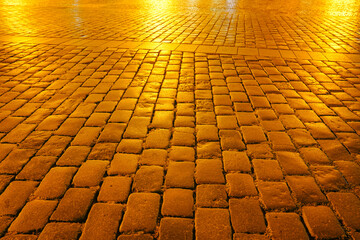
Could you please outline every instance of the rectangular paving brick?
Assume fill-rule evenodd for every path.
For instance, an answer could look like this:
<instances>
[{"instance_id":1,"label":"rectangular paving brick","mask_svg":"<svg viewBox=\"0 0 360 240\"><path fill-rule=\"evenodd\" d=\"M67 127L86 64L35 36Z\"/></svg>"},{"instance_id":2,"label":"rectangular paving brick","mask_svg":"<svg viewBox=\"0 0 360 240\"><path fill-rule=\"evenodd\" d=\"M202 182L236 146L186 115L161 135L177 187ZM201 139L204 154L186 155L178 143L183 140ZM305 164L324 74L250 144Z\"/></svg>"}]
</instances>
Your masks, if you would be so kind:
<instances>
[{"instance_id":1,"label":"rectangular paving brick","mask_svg":"<svg viewBox=\"0 0 360 240\"><path fill-rule=\"evenodd\" d=\"M290 194L290 192L288 186L283 182L264 182L262 181L258 183L258 187L260 194L261 200L267 210L269 209L290 210L294 209L296 206Z\"/></svg>"},{"instance_id":2,"label":"rectangular paving brick","mask_svg":"<svg viewBox=\"0 0 360 240\"><path fill-rule=\"evenodd\" d=\"M94 160L89 160L82 164L81 166L75 175L73 179L73 185L76 187L91 187L98 186L100 183L102 179L104 174L109 163L108 161Z\"/></svg>"},{"instance_id":3,"label":"rectangular paving brick","mask_svg":"<svg viewBox=\"0 0 360 240\"><path fill-rule=\"evenodd\" d=\"M17 174L30 159L33 155L35 152L35 150L29 149L15 149L1 162L0 163L0 173L9 174Z\"/></svg>"},{"instance_id":4,"label":"rectangular paving brick","mask_svg":"<svg viewBox=\"0 0 360 240\"><path fill-rule=\"evenodd\" d=\"M344 222L346 226L353 229L358 231L360 228L360 201L355 195L351 193L332 192L327 194L327 196L332 205L337 213L341 218Z\"/></svg>"},{"instance_id":5,"label":"rectangular paving brick","mask_svg":"<svg viewBox=\"0 0 360 240\"><path fill-rule=\"evenodd\" d=\"M289 176L285 178L289 185L295 196L296 200L302 203L322 203L327 202L327 200L323 193L321 191L319 187L316 183L313 177L307 176Z\"/></svg>"},{"instance_id":6,"label":"rectangular paving brick","mask_svg":"<svg viewBox=\"0 0 360 240\"><path fill-rule=\"evenodd\" d=\"M34 157L30 160L16 177L16 179L29 180L42 180L42 179L54 164L55 163L57 159L56 157L48 156L37 156L35 157Z\"/></svg>"},{"instance_id":7,"label":"rectangular paving brick","mask_svg":"<svg viewBox=\"0 0 360 240\"><path fill-rule=\"evenodd\" d=\"M163 182L164 174L164 170L162 167L158 166L141 166L137 172L134 178L134 182L132 187L134 191L139 192L160 192Z\"/></svg>"},{"instance_id":8,"label":"rectangular paving brick","mask_svg":"<svg viewBox=\"0 0 360 240\"><path fill-rule=\"evenodd\" d=\"M304 240L308 240L309 238L303 225L300 220L299 216L295 213L267 213L266 216L268 222L272 237L275 239Z\"/></svg>"},{"instance_id":9,"label":"rectangular paving brick","mask_svg":"<svg viewBox=\"0 0 360 240\"><path fill-rule=\"evenodd\" d=\"M60 198L65 192L70 184L71 180L77 169L73 167L54 167L47 173L34 193L34 196L44 199L53 199Z\"/></svg>"},{"instance_id":10,"label":"rectangular paving brick","mask_svg":"<svg viewBox=\"0 0 360 240\"><path fill-rule=\"evenodd\" d=\"M248 199L229 199L229 209L231 217L232 226L236 234L237 233L264 233L266 229L264 217L259 204L258 200Z\"/></svg>"},{"instance_id":11,"label":"rectangular paving brick","mask_svg":"<svg viewBox=\"0 0 360 240\"><path fill-rule=\"evenodd\" d=\"M10 226L8 230L9 232L13 232L28 233L34 231L38 231L45 227L49 217L54 210L57 204L57 201L36 200L28 202L22 210L18 216ZM34 213L35 212L38 214L34 215ZM28 220L31 219L31 221Z\"/></svg>"},{"instance_id":12,"label":"rectangular paving brick","mask_svg":"<svg viewBox=\"0 0 360 240\"><path fill-rule=\"evenodd\" d=\"M92 206L89 214L86 221L84 229L80 238L82 240L106 240L115 239L117 234L118 230L119 223L122 217L123 210L123 206L117 204L97 203Z\"/></svg>"},{"instance_id":13,"label":"rectangular paving brick","mask_svg":"<svg viewBox=\"0 0 360 240\"><path fill-rule=\"evenodd\" d=\"M20 209L24 206L28 198L38 184L37 182L33 181L12 181L5 190L0 196L0 216L9 215L16 215Z\"/></svg>"},{"instance_id":14,"label":"rectangular paving brick","mask_svg":"<svg viewBox=\"0 0 360 240\"><path fill-rule=\"evenodd\" d=\"M99 196L98 194L97 200L101 202L126 202L130 192L130 187L132 182L132 178L126 177L110 176L112 177L108 177L104 178L103 183L100 189Z\"/></svg>"},{"instance_id":15,"label":"rectangular paving brick","mask_svg":"<svg viewBox=\"0 0 360 240\"><path fill-rule=\"evenodd\" d=\"M221 239L228 240L232 239L232 233L231 229L229 213L226 209L208 208L197 208L195 215L195 230L196 228L195 235L196 239L201 240L214 240Z\"/></svg>"},{"instance_id":16,"label":"rectangular paving brick","mask_svg":"<svg viewBox=\"0 0 360 240\"><path fill-rule=\"evenodd\" d=\"M307 206L302 208L302 213L304 221L309 231L311 236L316 238L323 239L336 238L340 238L345 236L345 232L341 227L339 222L336 218L334 214L329 207L325 206L316 206L318 207L311 206Z\"/></svg>"},{"instance_id":17,"label":"rectangular paving brick","mask_svg":"<svg viewBox=\"0 0 360 240\"><path fill-rule=\"evenodd\" d=\"M161 219L159 233L159 239L163 240L180 239L185 239L192 240L193 238L194 224L192 219L180 218L175 218L165 217Z\"/></svg>"},{"instance_id":18,"label":"rectangular paving brick","mask_svg":"<svg viewBox=\"0 0 360 240\"><path fill-rule=\"evenodd\" d=\"M62 239L77 240L79 236L81 233L81 224L77 223L68 223L58 222L54 222L52 223L48 223L43 230L39 236L38 240L55 239Z\"/></svg>"},{"instance_id":19,"label":"rectangular paving brick","mask_svg":"<svg viewBox=\"0 0 360 240\"><path fill-rule=\"evenodd\" d=\"M123 220L120 227L120 232L132 232L137 231L152 232L155 230L157 218L159 213L160 203L160 195L153 193L132 193L129 197L127 204L127 208L125 212Z\"/></svg>"},{"instance_id":20,"label":"rectangular paving brick","mask_svg":"<svg viewBox=\"0 0 360 240\"><path fill-rule=\"evenodd\" d=\"M254 196L258 194L254 184L253 179L250 174L234 173L228 173L227 175L226 173L226 177L228 188L228 195L231 197L237 197Z\"/></svg>"},{"instance_id":21,"label":"rectangular paving brick","mask_svg":"<svg viewBox=\"0 0 360 240\"><path fill-rule=\"evenodd\" d=\"M85 220L88 210L90 206L93 201L95 195L95 191L85 188L69 188L59 203L56 209L52 215L51 214L50 220L57 221L61 221L80 222Z\"/></svg>"},{"instance_id":22,"label":"rectangular paving brick","mask_svg":"<svg viewBox=\"0 0 360 240\"><path fill-rule=\"evenodd\" d=\"M173 162L173 161L169 163L166 176L165 177L165 184L167 187L180 188L194 188L194 174L195 164L192 162Z\"/></svg>"}]
</instances>

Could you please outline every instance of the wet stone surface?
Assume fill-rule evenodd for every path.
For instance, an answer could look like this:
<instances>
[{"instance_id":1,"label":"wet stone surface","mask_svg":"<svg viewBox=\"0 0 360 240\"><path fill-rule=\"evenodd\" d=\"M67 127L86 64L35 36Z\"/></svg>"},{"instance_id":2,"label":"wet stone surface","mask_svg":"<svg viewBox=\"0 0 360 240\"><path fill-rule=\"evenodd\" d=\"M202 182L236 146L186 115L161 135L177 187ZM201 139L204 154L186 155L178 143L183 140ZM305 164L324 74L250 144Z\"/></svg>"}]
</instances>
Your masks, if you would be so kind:
<instances>
[{"instance_id":1,"label":"wet stone surface","mask_svg":"<svg viewBox=\"0 0 360 240\"><path fill-rule=\"evenodd\" d=\"M360 6L358 1L311 0L267 1L236 0L230 1L213 0L209 1L149 0L64 1L0 0L0 239L162 240L261 239L360 239L360 54L359 32Z\"/></svg>"}]
</instances>

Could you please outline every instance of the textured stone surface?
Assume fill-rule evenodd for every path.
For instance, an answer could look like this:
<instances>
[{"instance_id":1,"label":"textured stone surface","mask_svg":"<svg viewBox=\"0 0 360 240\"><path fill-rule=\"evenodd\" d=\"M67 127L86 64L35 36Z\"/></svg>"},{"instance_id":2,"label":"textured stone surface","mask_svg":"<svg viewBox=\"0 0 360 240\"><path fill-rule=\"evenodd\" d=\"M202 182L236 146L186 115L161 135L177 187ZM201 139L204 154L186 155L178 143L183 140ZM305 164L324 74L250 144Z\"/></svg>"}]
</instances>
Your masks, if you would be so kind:
<instances>
[{"instance_id":1,"label":"textured stone surface","mask_svg":"<svg viewBox=\"0 0 360 240\"><path fill-rule=\"evenodd\" d=\"M114 0L68 2L43 0L39 1L1 1L0 11L0 236L6 239L133 239L141 240L164 239L267 239L304 239L302 223L309 238L359 239L358 206L360 178L360 85L358 29L360 2L354 1L311 0L269 1L170 1ZM37 201L56 202L54 209L33 207ZM327 226L328 220L336 224Z\"/></svg>"}]
</instances>

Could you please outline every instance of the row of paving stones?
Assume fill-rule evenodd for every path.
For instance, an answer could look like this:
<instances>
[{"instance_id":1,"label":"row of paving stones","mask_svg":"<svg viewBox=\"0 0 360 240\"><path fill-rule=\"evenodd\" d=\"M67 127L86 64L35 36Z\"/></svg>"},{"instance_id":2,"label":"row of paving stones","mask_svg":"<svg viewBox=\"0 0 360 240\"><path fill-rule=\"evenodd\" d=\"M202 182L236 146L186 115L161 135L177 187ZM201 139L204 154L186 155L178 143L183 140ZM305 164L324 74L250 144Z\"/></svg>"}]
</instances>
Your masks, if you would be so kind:
<instances>
[{"instance_id":1,"label":"row of paving stones","mask_svg":"<svg viewBox=\"0 0 360 240\"><path fill-rule=\"evenodd\" d=\"M227 11L189 11L185 14L177 10L157 11L130 10L126 11L122 10L122 15L118 14L118 9L100 8L95 11L91 8L81 7L81 20L83 24L80 31L78 25L73 23L74 13L66 8L47 8L29 7L27 12L19 14L19 6L2 6L3 18L7 20L0 29L2 35L8 34L35 37L58 37L74 39L72 38L106 40L138 41L143 42L185 44L255 48L278 49L300 51L319 52L359 53L359 43L353 40L359 36L357 29L358 17L348 17L346 22L342 17L334 16L312 16L305 15L291 16L284 14L274 14L254 12L235 13ZM68 21L61 21L57 19L68 19ZM23 26L19 27L20 21ZM98 16L108 16L102 18Z\"/></svg>"},{"instance_id":2,"label":"row of paving stones","mask_svg":"<svg viewBox=\"0 0 360 240\"><path fill-rule=\"evenodd\" d=\"M266 239L268 235L276 239L306 239L310 236L323 239L358 237L360 204L359 196L360 168L358 164L359 142L359 79L358 64L342 62L273 59L240 56L199 54L164 51L83 48L41 45L37 48L15 45L5 50L2 68L5 72L1 79L1 150L0 154L1 192L0 199L1 231L5 239L47 239L51 238L78 239L137 239L190 239L194 237L198 239Z\"/></svg>"}]
</instances>

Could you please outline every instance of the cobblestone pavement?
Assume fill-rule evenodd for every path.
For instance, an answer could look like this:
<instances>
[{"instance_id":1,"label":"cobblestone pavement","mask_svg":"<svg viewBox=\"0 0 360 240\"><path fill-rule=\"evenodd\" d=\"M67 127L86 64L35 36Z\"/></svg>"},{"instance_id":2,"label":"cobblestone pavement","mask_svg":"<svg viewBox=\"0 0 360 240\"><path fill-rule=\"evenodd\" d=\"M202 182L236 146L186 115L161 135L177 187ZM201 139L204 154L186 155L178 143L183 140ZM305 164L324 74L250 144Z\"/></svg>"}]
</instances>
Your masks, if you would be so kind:
<instances>
[{"instance_id":1,"label":"cobblestone pavement","mask_svg":"<svg viewBox=\"0 0 360 240\"><path fill-rule=\"evenodd\" d=\"M354 0L270 1L172 0L96 1L0 0L0 238L10 240L54 239L107 240L176 240L281 239L285 240L320 239L360 239L360 2Z\"/></svg>"}]
</instances>

